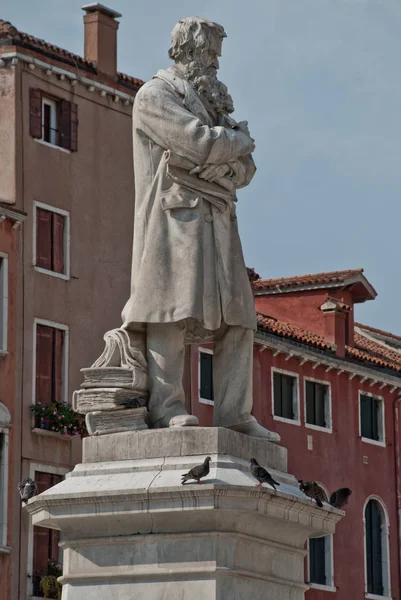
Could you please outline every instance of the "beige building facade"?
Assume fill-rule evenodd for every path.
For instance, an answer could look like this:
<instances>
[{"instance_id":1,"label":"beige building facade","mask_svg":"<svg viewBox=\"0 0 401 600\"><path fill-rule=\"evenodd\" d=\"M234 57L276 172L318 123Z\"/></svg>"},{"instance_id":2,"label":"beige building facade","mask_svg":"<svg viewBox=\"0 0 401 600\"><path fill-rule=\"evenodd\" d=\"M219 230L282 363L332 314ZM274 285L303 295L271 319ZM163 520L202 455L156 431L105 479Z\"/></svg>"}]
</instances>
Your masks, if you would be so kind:
<instances>
[{"instance_id":1,"label":"beige building facade","mask_svg":"<svg viewBox=\"0 0 401 600\"><path fill-rule=\"evenodd\" d=\"M15 215L3 233L12 231L13 222L21 222L18 243L3 244L9 249L7 282L15 289L7 326L15 341L13 355L6 351L0 353L0 387L12 408L7 430L11 432L7 455L1 467L0 496L9 488L8 502L0 504L0 523L7 523L7 533L0 547L0 600L19 599L41 595L38 572L49 559L57 561L57 542L46 530L34 529L25 510L21 510L16 485L21 478L30 476L38 480L41 491L54 484L80 460L81 437L62 435L54 431L45 420L32 417L31 405L40 402L70 402L71 392L81 384L80 368L93 362L103 349L103 332L119 325L121 309L129 293L134 201L132 158L131 114L134 97L142 82L117 71L117 34L119 14L96 4L85 7L84 26L84 57L77 56L20 31L7 21L0 21L0 204ZM2 306L7 308L8 299L3 293Z\"/></svg>"}]
</instances>

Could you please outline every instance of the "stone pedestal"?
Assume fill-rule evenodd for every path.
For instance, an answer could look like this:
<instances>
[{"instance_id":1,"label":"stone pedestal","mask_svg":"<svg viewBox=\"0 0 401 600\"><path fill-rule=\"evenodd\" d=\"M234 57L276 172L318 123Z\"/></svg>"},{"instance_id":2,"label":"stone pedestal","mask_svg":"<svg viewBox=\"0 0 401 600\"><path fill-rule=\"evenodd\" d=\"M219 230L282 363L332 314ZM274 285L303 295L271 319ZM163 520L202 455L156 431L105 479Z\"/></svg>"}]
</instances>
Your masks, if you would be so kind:
<instances>
[{"instance_id":1,"label":"stone pedestal","mask_svg":"<svg viewBox=\"0 0 401 600\"><path fill-rule=\"evenodd\" d=\"M304 583L305 542L308 538L331 534L343 513L326 505L321 509L300 493L296 479L287 472L287 453L283 447L221 428L186 428L179 430L170 429L134 431L84 439L83 461L59 484L31 500L27 507L32 516L33 524L61 530L61 545L64 551L63 600L268 600L302 600L307 587ZM266 484L261 488L255 488L255 481L249 473L248 460L252 457L268 469L281 486L275 491ZM208 454L212 459L210 472L202 485L192 484L181 485L181 475L202 461Z\"/></svg>"}]
</instances>

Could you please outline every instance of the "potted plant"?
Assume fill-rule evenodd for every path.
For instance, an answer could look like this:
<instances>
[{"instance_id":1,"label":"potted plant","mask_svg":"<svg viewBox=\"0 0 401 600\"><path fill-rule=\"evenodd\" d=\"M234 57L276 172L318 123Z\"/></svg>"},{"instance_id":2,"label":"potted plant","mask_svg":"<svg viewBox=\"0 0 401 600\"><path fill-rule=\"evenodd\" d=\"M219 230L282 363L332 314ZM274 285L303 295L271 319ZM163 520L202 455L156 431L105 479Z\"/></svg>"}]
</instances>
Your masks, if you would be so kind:
<instances>
[{"instance_id":1,"label":"potted plant","mask_svg":"<svg viewBox=\"0 0 401 600\"><path fill-rule=\"evenodd\" d=\"M61 584L57 580L62 574L62 565L55 560L49 559L47 569L42 574L40 578L40 588L43 593L43 597L46 599L54 599L61 600L62 588Z\"/></svg>"},{"instance_id":2,"label":"potted plant","mask_svg":"<svg viewBox=\"0 0 401 600\"><path fill-rule=\"evenodd\" d=\"M75 412L68 403L54 401L48 404L44 404L39 402L31 406L32 413L35 415L36 426L42 429L56 432L61 434L70 436L79 435L83 438L88 435L85 423L85 419L83 415Z\"/></svg>"}]
</instances>

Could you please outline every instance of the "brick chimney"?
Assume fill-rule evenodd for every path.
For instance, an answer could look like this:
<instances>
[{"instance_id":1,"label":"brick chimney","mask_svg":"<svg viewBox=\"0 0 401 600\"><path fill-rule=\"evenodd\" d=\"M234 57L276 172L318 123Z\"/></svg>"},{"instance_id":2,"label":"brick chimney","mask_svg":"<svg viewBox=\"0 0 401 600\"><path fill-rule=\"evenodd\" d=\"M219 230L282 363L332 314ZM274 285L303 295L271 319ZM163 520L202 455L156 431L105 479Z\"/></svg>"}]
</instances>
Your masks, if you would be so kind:
<instances>
[{"instance_id":1,"label":"brick chimney","mask_svg":"<svg viewBox=\"0 0 401 600\"><path fill-rule=\"evenodd\" d=\"M106 74L115 79L117 71L117 31L119 23L116 19L123 15L98 3L84 5L82 8L86 13L84 17L84 58L95 63L98 72Z\"/></svg>"},{"instance_id":2,"label":"brick chimney","mask_svg":"<svg viewBox=\"0 0 401 600\"><path fill-rule=\"evenodd\" d=\"M327 297L320 309L324 314L325 328L325 339L330 343L336 345L336 355L340 357L345 357L345 347L347 343L347 332L348 322L347 315L352 308L336 298Z\"/></svg>"}]
</instances>

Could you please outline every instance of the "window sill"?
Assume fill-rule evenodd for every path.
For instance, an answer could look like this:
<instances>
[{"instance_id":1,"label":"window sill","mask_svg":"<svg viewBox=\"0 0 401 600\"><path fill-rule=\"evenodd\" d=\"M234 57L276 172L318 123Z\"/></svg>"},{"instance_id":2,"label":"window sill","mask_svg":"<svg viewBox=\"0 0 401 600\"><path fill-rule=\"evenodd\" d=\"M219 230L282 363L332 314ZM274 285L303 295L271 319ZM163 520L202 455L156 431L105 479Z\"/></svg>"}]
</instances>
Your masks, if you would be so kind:
<instances>
[{"instance_id":1,"label":"window sill","mask_svg":"<svg viewBox=\"0 0 401 600\"><path fill-rule=\"evenodd\" d=\"M385 596L373 594L366 593L368 594L365 594L365 598L371 600L391 600L391 597L389 596Z\"/></svg>"},{"instance_id":2,"label":"window sill","mask_svg":"<svg viewBox=\"0 0 401 600\"><path fill-rule=\"evenodd\" d=\"M214 401L212 400L207 399L199 398L199 403L207 405L214 406Z\"/></svg>"},{"instance_id":3,"label":"window sill","mask_svg":"<svg viewBox=\"0 0 401 600\"><path fill-rule=\"evenodd\" d=\"M309 583L309 585L311 588L323 591L332 592L336 592L337 590L337 588L333 586L323 585L321 584Z\"/></svg>"},{"instance_id":4,"label":"window sill","mask_svg":"<svg viewBox=\"0 0 401 600\"><path fill-rule=\"evenodd\" d=\"M327 433L332 433L332 428L330 427L324 427L311 424L305 422L305 426L306 428ZM331 586L326 586L329 587Z\"/></svg>"},{"instance_id":5,"label":"window sill","mask_svg":"<svg viewBox=\"0 0 401 600\"><path fill-rule=\"evenodd\" d=\"M61 279L65 280L69 280L70 278L69 274L58 273L58 272L53 271L34 265L34 269L38 272L44 274Z\"/></svg>"},{"instance_id":6,"label":"window sill","mask_svg":"<svg viewBox=\"0 0 401 600\"><path fill-rule=\"evenodd\" d=\"M33 429L32 427L32 433L39 435L41 435L47 437L51 437L59 439L63 439L67 441L69 441L72 439L71 436L64 435L60 433L55 431L51 431L44 429L34 427Z\"/></svg>"},{"instance_id":7,"label":"window sill","mask_svg":"<svg viewBox=\"0 0 401 600\"><path fill-rule=\"evenodd\" d=\"M35 138L33 138L35 142L48 147L53 148L60 151L64 153L71 154L71 151L67 149L61 147L54 144L52 144L41 139Z\"/></svg>"},{"instance_id":8,"label":"window sill","mask_svg":"<svg viewBox=\"0 0 401 600\"><path fill-rule=\"evenodd\" d=\"M300 426L300 420L292 419L288 419L283 417L277 416L273 414L273 418L274 420L290 424Z\"/></svg>"},{"instance_id":9,"label":"window sill","mask_svg":"<svg viewBox=\"0 0 401 600\"><path fill-rule=\"evenodd\" d=\"M12 548L7 546L1 545L0 546L0 554L9 554L11 552Z\"/></svg>"},{"instance_id":10,"label":"window sill","mask_svg":"<svg viewBox=\"0 0 401 600\"><path fill-rule=\"evenodd\" d=\"M3 357L9 356L8 355L8 351L6 350L1 350L0 348L0 358Z\"/></svg>"},{"instance_id":11,"label":"window sill","mask_svg":"<svg viewBox=\"0 0 401 600\"><path fill-rule=\"evenodd\" d=\"M385 441L379 441L363 437L360 437L360 440L363 442L373 445L381 447L386 447L386 445ZM378 596L373 596L375 595L369 597L374 598L386 598L383 596L384 597Z\"/></svg>"}]
</instances>

